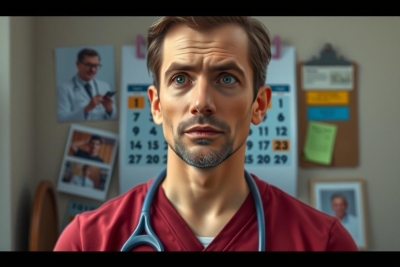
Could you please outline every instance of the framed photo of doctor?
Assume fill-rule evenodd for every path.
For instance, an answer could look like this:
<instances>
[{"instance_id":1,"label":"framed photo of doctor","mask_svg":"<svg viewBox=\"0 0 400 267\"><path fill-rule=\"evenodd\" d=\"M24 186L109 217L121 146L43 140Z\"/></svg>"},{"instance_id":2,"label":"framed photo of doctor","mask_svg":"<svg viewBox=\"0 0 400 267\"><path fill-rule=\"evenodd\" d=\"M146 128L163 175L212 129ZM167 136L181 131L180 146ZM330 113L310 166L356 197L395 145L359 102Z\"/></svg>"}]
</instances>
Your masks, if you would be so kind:
<instances>
[{"instance_id":1,"label":"framed photo of doctor","mask_svg":"<svg viewBox=\"0 0 400 267\"><path fill-rule=\"evenodd\" d=\"M116 97L115 70L114 50L113 46L77 46L75 47L59 47L55 48L55 68L57 95L57 119L58 123L71 122L118 120Z\"/></svg>"},{"instance_id":2,"label":"framed photo of doctor","mask_svg":"<svg viewBox=\"0 0 400 267\"><path fill-rule=\"evenodd\" d=\"M366 214L365 195L365 183L363 179L351 178L338 178L334 179L310 179L310 198L312 206L321 211L337 218L350 233L360 250L366 250L367 248Z\"/></svg>"}]
</instances>

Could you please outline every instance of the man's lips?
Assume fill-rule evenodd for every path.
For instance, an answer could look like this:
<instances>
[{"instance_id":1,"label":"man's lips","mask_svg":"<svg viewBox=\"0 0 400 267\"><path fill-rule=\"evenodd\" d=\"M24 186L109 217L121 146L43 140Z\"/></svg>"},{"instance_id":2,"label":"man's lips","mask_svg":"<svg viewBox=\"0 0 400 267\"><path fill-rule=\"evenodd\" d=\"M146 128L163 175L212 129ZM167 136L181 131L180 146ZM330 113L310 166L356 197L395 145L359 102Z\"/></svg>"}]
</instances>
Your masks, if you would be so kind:
<instances>
[{"instance_id":1,"label":"man's lips","mask_svg":"<svg viewBox=\"0 0 400 267\"><path fill-rule=\"evenodd\" d=\"M187 133L197 133L199 134L204 133L208 133L212 134L212 133L216 134L217 133L221 133L221 131L212 127L206 126L197 126L195 127L190 128L184 132Z\"/></svg>"},{"instance_id":2,"label":"man's lips","mask_svg":"<svg viewBox=\"0 0 400 267\"><path fill-rule=\"evenodd\" d=\"M208 126L197 126L195 127L189 128L189 129L185 131L185 133L196 132L213 132L218 133L222 132L212 127Z\"/></svg>"}]
</instances>

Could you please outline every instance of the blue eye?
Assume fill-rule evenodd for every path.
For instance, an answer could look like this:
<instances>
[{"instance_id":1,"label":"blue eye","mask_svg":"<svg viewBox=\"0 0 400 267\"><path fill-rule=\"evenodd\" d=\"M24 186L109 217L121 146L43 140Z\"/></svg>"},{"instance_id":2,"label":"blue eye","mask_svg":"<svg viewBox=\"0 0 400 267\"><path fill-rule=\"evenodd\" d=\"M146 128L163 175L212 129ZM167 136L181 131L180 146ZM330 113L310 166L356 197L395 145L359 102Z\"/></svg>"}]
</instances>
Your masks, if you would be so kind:
<instances>
[{"instance_id":1,"label":"blue eye","mask_svg":"<svg viewBox=\"0 0 400 267\"><path fill-rule=\"evenodd\" d=\"M184 84L186 80L185 76L181 75L178 75L174 77L174 81L179 84Z\"/></svg>"},{"instance_id":2,"label":"blue eye","mask_svg":"<svg viewBox=\"0 0 400 267\"><path fill-rule=\"evenodd\" d=\"M222 77L222 82L225 84L231 84L236 82L236 80L233 76L229 75L226 75Z\"/></svg>"}]
</instances>

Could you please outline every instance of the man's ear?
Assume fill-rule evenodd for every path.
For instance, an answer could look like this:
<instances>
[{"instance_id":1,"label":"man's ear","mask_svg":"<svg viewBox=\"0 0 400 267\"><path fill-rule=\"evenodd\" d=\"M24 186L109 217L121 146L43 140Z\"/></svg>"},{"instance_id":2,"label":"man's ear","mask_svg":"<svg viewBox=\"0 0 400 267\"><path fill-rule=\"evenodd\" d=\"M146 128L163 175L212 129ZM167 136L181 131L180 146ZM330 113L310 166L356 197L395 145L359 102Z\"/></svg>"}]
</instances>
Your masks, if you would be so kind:
<instances>
[{"instance_id":1,"label":"man's ear","mask_svg":"<svg viewBox=\"0 0 400 267\"><path fill-rule=\"evenodd\" d=\"M256 125L260 124L263 120L268 108L270 104L271 99L272 91L270 86L265 85L261 87L260 87L257 94L256 98L253 104L252 113L252 117L251 122L255 125Z\"/></svg>"},{"instance_id":2,"label":"man's ear","mask_svg":"<svg viewBox=\"0 0 400 267\"><path fill-rule=\"evenodd\" d=\"M151 112L153 119L154 123L161 125L162 123L162 113L159 96L157 88L153 85L152 85L148 87L148 96L150 104Z\"/></svg>"}]
</instances>

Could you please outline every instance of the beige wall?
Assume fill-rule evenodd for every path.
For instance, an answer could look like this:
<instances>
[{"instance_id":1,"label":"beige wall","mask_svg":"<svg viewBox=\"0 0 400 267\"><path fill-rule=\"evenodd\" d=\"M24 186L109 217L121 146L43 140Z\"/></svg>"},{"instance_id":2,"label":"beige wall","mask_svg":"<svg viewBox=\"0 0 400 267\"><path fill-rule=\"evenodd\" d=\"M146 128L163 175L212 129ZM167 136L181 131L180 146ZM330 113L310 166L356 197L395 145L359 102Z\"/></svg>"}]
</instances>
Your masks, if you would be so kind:
<instances>
[{"instance_id":1,"label":"beige wall","mask_svg":"<svg viewBox=\"0 0 400 267\"><path fill-rule=\"evenodd\" d=\"M27 237L29 234L29 222L31 213L33 196L35 187L40 178L35 175L34 166L36 158L41 153L34 153L34 147L36 139L35 132L35 122L39 119L35 114L36 105L34 101L35 85L33 77L33 68L38 65L33 65L35 54L33 43L33 29L34 18L28 17L11 17L10 34L11 32L11 60L10 64L11 90L10 108L11 132L11 169L12 181L11 185L12 199L12 222L13 248L20 250L28 250L28 244Z\"/></svg>"},{"instance_id":2,"label":"beige wall","mask_svg":"<svg viewBox=\"0 0 400 267\"><path fill-rule=\"evenodd\" d=\"M0 76L0 102L0 123L1 127L0 138L0 173L2 173L0 191L1 198L0 219L0 250L28 250L29 223L33 200L32 193L38 179L34 174L33 166L34 162L33 148L35 140L34 133L34 104L33 97L34 89L32 63L33 63L34 49L32 36L33 32L33 18L27 17L1 17L0 24Z\"/></svg>"},{"instance_id":3,"label":"beige wall","mask_svg":"<svg viewBox=\"0 0 400 267\"><path fill-rule=\"evenodd\" d=\"M10 108L11 104L10 103L10 17L0 17L0 99L0 174L1 172L0 182L0 251L8 251L12 250L11 219L11 170L9 156L10 158Z\"/></svg>"},{"instance_id":4,"label":"beige wall","mask_svg":"<svg viewBox=\"0 0 400 267\"><path fill-rule=\"evenodd\" d=\"M321 169L299 169L298 182L298 198L305 202L309 203L309 178L363 178L366 182L367 227L370 250L400 250L400 232L396 229L400 222L399 204L400 172L400 120L398 102L400 98L398 66L400 55L397 50L400 44L400 36L397 31L400 26L400 17L258 17L269 29L272 35L279 35L284 44L295 46L298 61L308 60L313 56L317 56L325 43L330 42L339 54L359 64L359 123L360 165L355 168ZM34 17L31 31L25 19L17 28L11 27L11 37L19 29L28 34L27 38L21 31L16 38L29 42L31 37L34 41L15 49L24 53L33 52L33 72L26 66L20 77L17 67L25 64L27 59L13 50L11 52L12 88L18 91L11 96L10 106L19 105L21 93L30 91L22 103L27 106L19 110L20 115L0 115L2 119L13 119L11 132L16 134L22 131L28 131L22 135L25 141L19 142L12 138L11 149L16 152L12 157L12 188L13 210L12 225L22 218L17 229L13 229L13 239L19 239L17 232L26 229L26 212L30 206L26 202L32 195L40 179L50 179L56 184L58 178L70 124L58 124L56 120L56 100L54 58L54 48L60 46L91 45L103 44L115 46L117 80L116 85L119 92L120 81L121 45L134 44L136 34L144 34L155 17ZM97 202L57 192L60 224L63 219L68 200L75 198L91 203ZM89 122L81 124L118 133L118 122ZM108 200L118 194L118 156L108 194ZM0 145L4 145L9 136L2 131L0 135ZM7 51L0 45L0 57L7 57ZM25 249L20 241L15 241L18 245L17 250ZM6 161L0 159L0 166L7 165ZM26 169L17 171L21 163ZM29 86L33 75L33 88ZM30 107L34 110L33 114L28 112ZM11 92L1 92L7 96ZM8 197L0 193L2 199ZM27 147L28 155L23 154ZM12 113L18 109L12 108ZM15 119L21 120L18 124ZM2 155L8 152L1 151Z\"/></svg>"}]
</instances>

